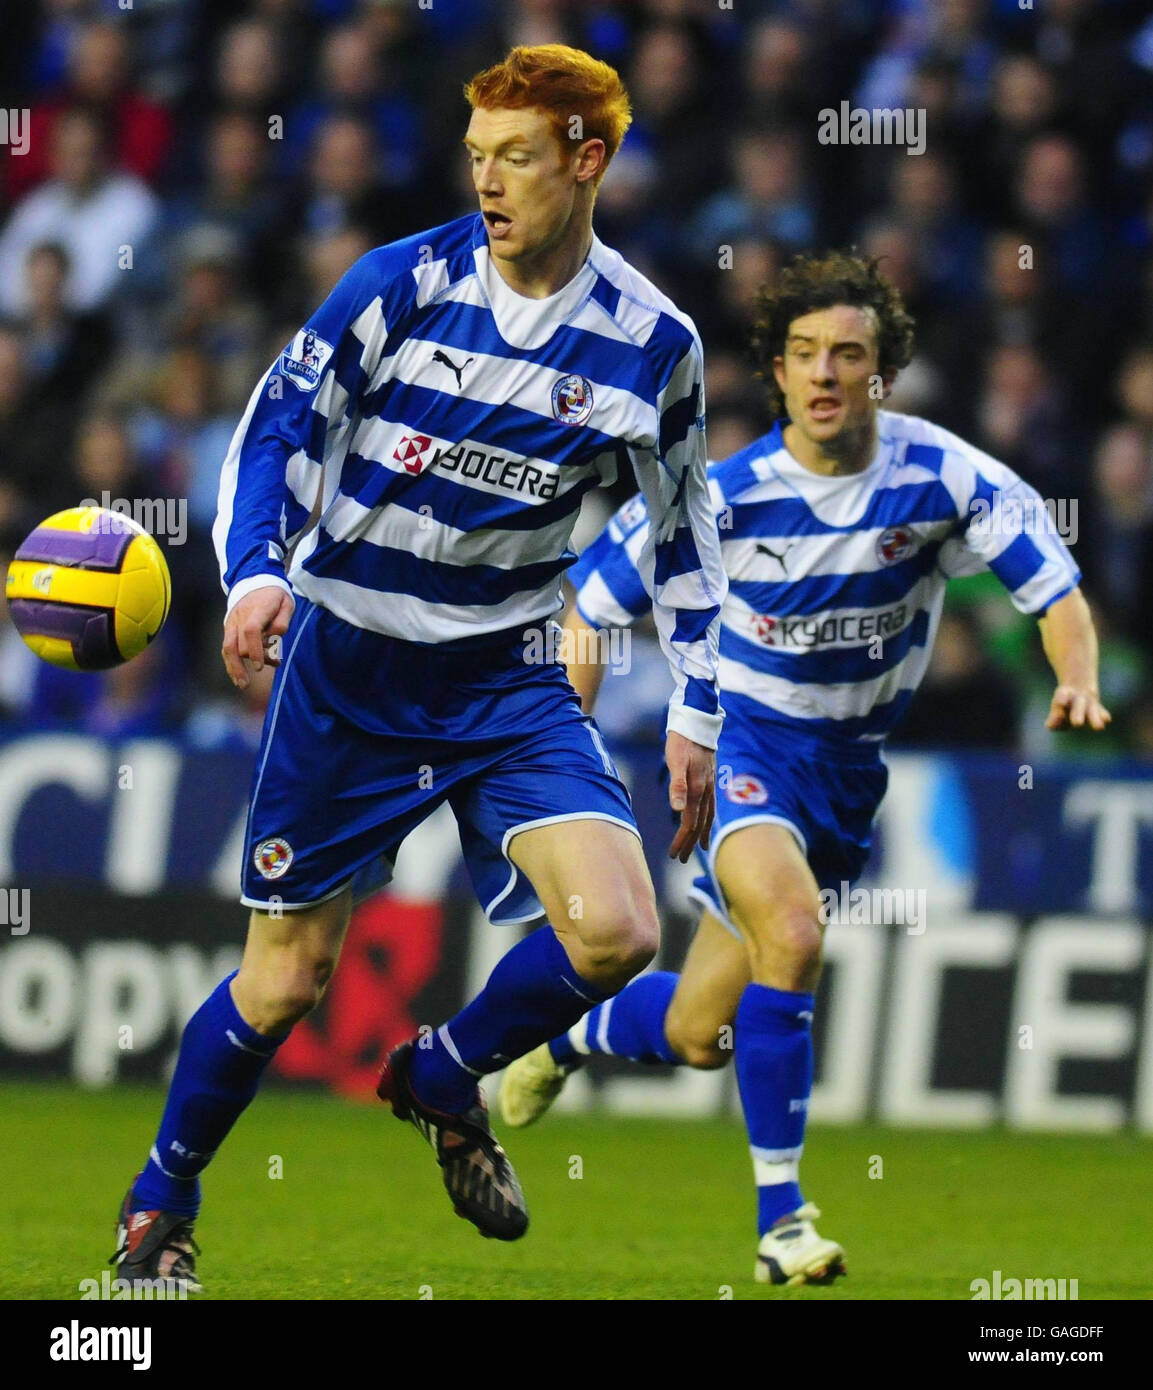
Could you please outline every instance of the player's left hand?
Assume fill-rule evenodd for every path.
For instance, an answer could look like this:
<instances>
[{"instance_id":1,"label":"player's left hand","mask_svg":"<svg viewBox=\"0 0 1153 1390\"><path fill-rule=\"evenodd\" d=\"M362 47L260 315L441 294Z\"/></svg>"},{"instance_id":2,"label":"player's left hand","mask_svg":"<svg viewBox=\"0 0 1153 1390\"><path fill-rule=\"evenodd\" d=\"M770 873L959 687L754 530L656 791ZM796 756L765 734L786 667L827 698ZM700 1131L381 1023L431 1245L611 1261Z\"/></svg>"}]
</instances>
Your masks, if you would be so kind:
<instances>
[{"instance_id":1,"label":"player's left hand","mask_svg":"<svg viewBox=\"0 0 1153 1390\"><path fill-rule=\"evenodd\" d=\"M1086 725L1097 731L1102 731L1111 721L1111 713L1102 705L1097 691L1068 685L1059 685L1054 694L1046 722L1047 729L1054 730L1069 727L1080 728Z\"/></svg>"},{"instance_id":2,"label":"player's left hand","mask_svg":"<svg viewBox=\"0 0 1153 1390\"><path fill-rule=\"evenodd\" d=\"M665 756L670 776L669 799L672 810L680 816L680 825L669 851L669 856L687 863L696 845L708 850L715 811L715 753L678 733L670 731L667 736Z\"/></svg>"}]
</instances>

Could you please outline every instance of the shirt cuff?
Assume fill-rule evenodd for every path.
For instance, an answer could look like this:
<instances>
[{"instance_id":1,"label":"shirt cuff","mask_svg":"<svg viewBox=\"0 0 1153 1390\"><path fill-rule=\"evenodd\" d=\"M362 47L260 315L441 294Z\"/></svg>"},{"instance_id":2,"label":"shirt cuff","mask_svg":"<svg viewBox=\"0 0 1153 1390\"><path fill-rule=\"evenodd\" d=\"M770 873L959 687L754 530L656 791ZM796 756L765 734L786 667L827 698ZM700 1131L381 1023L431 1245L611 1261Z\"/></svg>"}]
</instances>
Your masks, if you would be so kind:
<instances>
[{"instance_id":1,"label":"shirt cuff","mask_svg":"<svg viewBox=\"0 0 1153 1390\"><path fill-rule=\"evenodd\" d=\"M238 602L249 593L264 587L279 587L295 598L291 586L283 576L269 573L249 576L235 583L228 594L225 618L229 615Z\"/></svg>"},{"instance_id":2,"label":"shirt cuff","mask_svg":"<svg viewBox=\"0 0 1153 1390\"><path fill-rule=\"evenodd\" d=\"M723 711L715 715L681 705L670 705L666 726L666 732L677 732L693 742L710 749L716 750L724 717Z\"/></svg>"}]
</instances>

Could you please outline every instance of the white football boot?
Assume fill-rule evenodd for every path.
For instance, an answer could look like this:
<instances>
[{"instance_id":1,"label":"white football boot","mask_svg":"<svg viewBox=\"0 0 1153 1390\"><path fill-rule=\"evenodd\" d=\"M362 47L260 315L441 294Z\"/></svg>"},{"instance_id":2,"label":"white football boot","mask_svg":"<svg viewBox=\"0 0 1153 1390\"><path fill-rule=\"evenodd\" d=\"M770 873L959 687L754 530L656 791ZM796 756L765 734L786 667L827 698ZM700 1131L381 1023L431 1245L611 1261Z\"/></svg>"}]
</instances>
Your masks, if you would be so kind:
<instances>
[{"instance_id":1,"label":"white football boot","mask_svg":"<svg viewBox=\"0 0 1153 1390\"><path fill-rule=\"evenodd\" d=\"M822 1215L813 1203L806 1203L766 1232L759 1244L754 1275L756 1282L778 1285L827 1284L847 1273L843 1249L835 1242L822 1238L812 1223Z\"/></svg>"},{"instance_id":2,"label":"white football boot","mask_svg":"<svg viewBox=\"0 0 1153 1390\"><path fill-rule=\"evenodd\" d=\"M565 1079L576 1067L559 1065L554 1059L546 1042L511 1063L504 1073L499 1096L500 1111L505 1124L513 1128L524 1127L538 1118L546 1111L563 1089Z\"/></svg>"}]
</instances>

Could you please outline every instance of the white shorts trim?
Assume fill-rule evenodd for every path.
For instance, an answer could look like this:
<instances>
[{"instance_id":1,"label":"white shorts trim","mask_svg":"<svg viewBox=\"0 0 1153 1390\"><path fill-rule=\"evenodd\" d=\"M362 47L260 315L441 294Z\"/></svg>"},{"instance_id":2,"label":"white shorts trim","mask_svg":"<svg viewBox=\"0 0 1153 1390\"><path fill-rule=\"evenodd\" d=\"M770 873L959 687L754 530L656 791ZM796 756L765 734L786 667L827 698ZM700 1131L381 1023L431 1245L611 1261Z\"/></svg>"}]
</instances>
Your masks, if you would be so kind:
<instances>
[{"instance_id":1,"label":"white shorts trim","mask_svg":"<svg viewBox=\"0 0 1153 1390\"><path fill-rule=\"evenodd\" d=\"M296 903L288 903L280 902L274 905L282 912L302 911L321 905L342 893L354 880L350 877L337 887L321 897L310 902ZM272 905L268 900L257 900L242 894L240 898L240 903L245 906L258 909L268 913Z\"/></svg>"},{"instance_id":2,"label":"white shorts trim","mask_svg":"<svg viewBox=\"0 0 1153 1390\"><path fill-rule=\"evenodd\" d=\"M808 857L807 844L804 836L796 824L784 817L768 813L761 813L742 817L727 824L714 836L708 852L707 872L716 896L716 902L702 890L694 886L689 887L687 896L717 918L725 928L740 940L745 940L742 932L730 918L716 870L716 856L722 843L729 835L754 824L777 824L790 831L806 861Z\"/></svg>"},{"instance_id":3,"label":"white shorts trim","mask_svg":"<svg viewBox=\"0 0 1153 1390\"><path fill-rule=\"evenodd\" d=\"M522 871L513 863L508 852L509 843L518 834L527 830L565 822L583 820L597 820L619 825L629 831L640 841L641 837L638 829L631 823L608 813L591 811L580 811L541 818L518 824L507 829L502 837L501 852L511 868L509 880L501 892L484 907L485 915L493 926L508 926L524 924L544 915L544 909L535 898L539 910L526 915L515 917L497 917L493 915L501 902L511 894Z\"/></svg>"}]
</instances>

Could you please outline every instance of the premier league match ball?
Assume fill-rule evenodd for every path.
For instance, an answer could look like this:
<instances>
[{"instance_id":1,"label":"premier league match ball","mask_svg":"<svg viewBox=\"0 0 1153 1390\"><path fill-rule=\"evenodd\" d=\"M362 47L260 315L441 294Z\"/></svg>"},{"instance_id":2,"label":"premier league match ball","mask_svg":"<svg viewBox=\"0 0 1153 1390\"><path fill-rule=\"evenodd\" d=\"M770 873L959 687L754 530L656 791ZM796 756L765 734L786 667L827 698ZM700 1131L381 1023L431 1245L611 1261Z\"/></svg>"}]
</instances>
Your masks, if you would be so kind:
<instances>
[{"instance_id":1,"label":"premier league match ball","mask_svg":"<svg viewBox=\"0 0 1153 1390\"><path fill-rule=\"evenodd\" d=\"M54 514L38 525L18 549L7 573L7 595L12 621L27 645L41 658L57 666L78 671L103 670L122 664L143 651L162 629L171 605L171 579L163 552L153 537L127 515L97 507L76 507Z\"/></svg>"}]
</instances>

